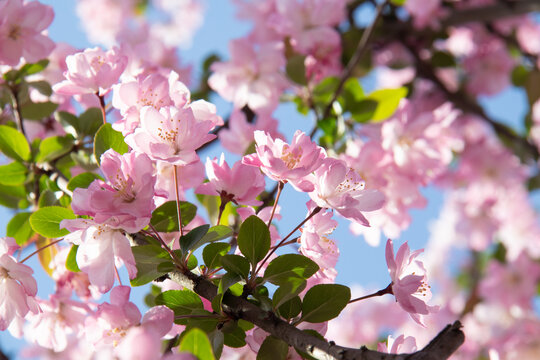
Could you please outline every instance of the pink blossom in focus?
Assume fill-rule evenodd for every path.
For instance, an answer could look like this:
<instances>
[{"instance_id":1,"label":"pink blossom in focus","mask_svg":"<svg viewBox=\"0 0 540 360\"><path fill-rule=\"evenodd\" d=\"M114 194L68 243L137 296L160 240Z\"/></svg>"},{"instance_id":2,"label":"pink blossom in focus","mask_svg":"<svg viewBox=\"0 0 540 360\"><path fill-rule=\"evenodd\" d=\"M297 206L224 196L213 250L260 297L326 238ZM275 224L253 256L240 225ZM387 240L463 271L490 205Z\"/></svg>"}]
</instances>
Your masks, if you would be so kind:
<instances>
[{"instance_id":1,"label":"pink blossom in focus","mask_svg":"<svg viewBox=\"0 0 540 360\"><path fill-rule=\"evenodd\" d=\"M276 181L290 182L296 189L306 192L313 191L313 184L305 178L318 168L326 156L326 152L314 142L304 133L297 129L290 145L279 139L273 139L267 134L261 131L255 131L254 137L256 142L256 153L244 156L242 162L247 165L260 167L263 172L272 179Z\"/></svg>"},{"instance_id":2,"label":"pink blossom in focus","mask_svg":"<svg viewBox=\"0 0 540 360\"><path fill-rule=\"evenodd\" d=\"M37 292L37 282L32 276L33 270L26 265L17 262L13 256L13 252L18 248L13 238L0 238L0 331L7 330L13 323L17 328L18 322L22 322L28 312L37 313L41 310L35 299ZM14 328L12 332L14 336L20 336Z\"/></svg>"},{"instance_id":3,"label":"pink blossom in focus","mask_svg":"<svg viewBox=\"0 0 540 360\"><path fill-rule=\"evenodd\" d=\"M117 268L124 264L128 270L129 278L132 279L136 276L137 270L134 258L129 241L121 230L104 224L99 224L87 219L76 219L72 220L63 220L59 226L68 229L71 233L65 236L65 240L79 246L76 257L77 263L82 272L87 273L91 284L97 286L100 292L105 293L111 289L115 280L115 273Z\"/></svg>"},{"instance_id":4,"label":"pink blossom in focus","mask_svg":"<svg viewBox=\"0 0 540 360\"><path fill-rule=\"evenodd\" d=\"M76 188L73 194L72 208L76 214L93 216L96 223L107 223L113 226L119 226L131 233L139 231L149 223L154 206L154 186L156 181L152 161L144 154L132 152L121 155L110 149L101 156L101 168L107 181L96 180L90 184L88 189Z\"/></svg>"},{"instance_id":5,"label":"pink blossom in focus","mask_svg":"<svg viewBox=\"0 0 540 360\"><path fill-rule=\"evenodd\" d=\"M365 226L369 226L369 223L362 213L376 210L381 208L384 202L384 195L375 189L366 189L364 181L357 172L349 167L341 160L331 158L327 158L319 168L315 170L314 181L314 190L309 193L312 200L319 206L325 208L331 208L337 211L343 216L353 221L355 221Z\"/></svg>"},{"instance_id":6,"label":"pink blossom in focus","mask_svg":"<svg viewBox=\"0 0 540 360\"><path fill-rule=\"evenodd\" d=\"M256 111L264 109L272 110L278 105L280 95L289 84L279 70L285 65L282 44L278 43L263 43L258 49L245 38L231 41L230 46L231 59L227 62L214 63L211 68L213 72L208 81L209 86L216 91L225 99L232 102L236 108L241 108L246 105Z\"/></svg>"},{"instance_id":7,"label":"pink blossom in focus","mask_svg":"<svg viewBox=\"0 0 540 360\"><path fill-rule=\"evenodd\" d=\"M389 335L386 344L382 342L378 343L377 351L385 353L394 354L412 353L417 351L416 340L414 337L401 335L394 339L391 335Z\"/></svg>"},{"instance_id":8,"label":"pink blossom in focus","mask_svg":"<svg viewBox=\"0 0 540 360\"><path fill-rule=\"evenodd\" d=\"M53 20L54 16L53 9L49 6L44 5L37 1L25 2L21 0L5 0L0 3L0 65L4 64L12 66L16 66L22 57L28 63L34 63L47 57L54 48L54 43L50 38L43 34Z\"/></svg>"},{"instance_id":9,"label":"pink blossom in focus","mask_svg":"<svg viewBox=\"0 0 540 360\"><path fill-rule=\"evenodd\" d=\"M209 195L220 195L223 201L231 201L236 204L257 206L263 203L255 198L265 189L265 181L263 176L257 168L245 165L240 162L236 162L231 169L225 161L225 156L222 152L219 162L215 159L213 160L207 159L206 166L206 172L209 181L197 187L195 191L197 193Z\"/></svg>"},{"instance_id":10,"label":"pink blossom in focus","mask_svg":"<svg viewBox=\"0 0 540 360\"><path fill-rule=\"evenodd\" d=\"M56 93L65 95L96 94L102 96L108 93L112 86L116 83L123 72L127 64L127 57L121 54L116 47L106 52L96 47L87 49L82 52L67 56L66 61L68 70L63 75L68 79L53 86L53 89Z\"/></svg>"},{"instance_id":11,"label":"pink blossom in focus","mask_svg":"<svg viewBox=\"0 0 540 360\"><path fill-rule=\"evenodd\" d=\"M424 250L418 250L411 253L408 244L405 242L399 249L394 258L393 243L389 238L386 245L386 260L392 282L391 285L392 292L400 306L419 324L425 327L422 316L437 311L439 307L426 305L431 298L431 292L430 288L427 284L426 272L422 262L414 259Z\"/></svg>"},{"instance_id":12,"label":"pink blossom in focus","mask_svg":"<svg viewBox=\"0 0 540 360\"><path fill-rule=\"evenodd\" d=\"M204 144L216 137L208 132L216 125L210 120L198 120L195 116L194 111L190 108L180 108L170 106L161 108L159 111L151 107L144 107L141 112L141 127L137 128L134 133L127 136L125 140L127 144L137 151L147 154L152 159L158 161L164 161L174 165L185 165L199 160L196 150Z\"/></svg>"}]
</instances>

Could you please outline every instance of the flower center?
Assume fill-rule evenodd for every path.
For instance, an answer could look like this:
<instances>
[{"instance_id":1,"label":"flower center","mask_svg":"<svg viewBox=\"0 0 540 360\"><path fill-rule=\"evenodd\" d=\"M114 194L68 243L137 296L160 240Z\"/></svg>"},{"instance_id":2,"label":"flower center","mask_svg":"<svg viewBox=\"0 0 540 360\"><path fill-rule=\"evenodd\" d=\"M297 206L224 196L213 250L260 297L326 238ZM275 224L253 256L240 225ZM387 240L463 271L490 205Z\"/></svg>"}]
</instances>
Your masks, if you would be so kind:
<instances>
[{"instance_id":1,"label":"flower center","mask_svg":"<svg viewBox=\"0 0 540 360\"><path fill-rule=\"evenodd\" d=\"M346 192L353 192L360 191L364 190L365 186L365 182L361 178L359 174L355 172L352 168L349 168L346 177L336 188L337 191L341 193Z\"/></svg>"},{"instance_id":2,"label":"flower center","mask_svg":"<svg viewBox=\"0 0 540 360\"><path fill-rule=\"evenodd\" d=\"M294 169L300 161L302 153L302 152L301 148L295 149L295 151L291 151L289 146L286 144L285 146L284 144L282 151L282 156L279 158L286 164L287 168L292 169Z\"/></svg>"},{"instance_id":3,"label":"flower center","mask_svg":"<svg viewBox=\"0 0 540 360\"><path fill-rule=\"evenodd\" d=\"M21 29L18 25L14 25L10 30L7 37L13 40L18 40L18 39L21 35Z\"/></svg>"},{"instance_id":4,"label":"flower center","mask_svg":"<svg viewBox=\"0 0 540 360\"><path fill-rule=\"evenodd\" d=\"M0 279L5 279L10 278L8 270L2 267L0 267Z\"/></svg>"}]
</instances>

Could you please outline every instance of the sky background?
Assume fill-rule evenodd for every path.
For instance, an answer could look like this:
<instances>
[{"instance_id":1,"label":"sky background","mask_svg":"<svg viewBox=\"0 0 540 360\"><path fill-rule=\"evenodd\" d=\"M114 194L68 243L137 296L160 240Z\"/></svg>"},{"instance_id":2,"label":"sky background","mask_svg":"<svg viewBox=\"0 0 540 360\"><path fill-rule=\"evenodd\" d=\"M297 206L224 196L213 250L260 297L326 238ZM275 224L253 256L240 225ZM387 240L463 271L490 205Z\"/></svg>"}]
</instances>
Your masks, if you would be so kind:
<instances>
[{"instance_id":1,"label":"sky background","mask_svg":"<svg viewBox=\"0 0 540 360\"><path fill-rule=\"evenodd\" d=\"M360 237L355 236L348 231L347 221L340 221L340 225L330 237L338 242L341 253L337 268L338 272L337 282L348 285L358 284L365 288L376 290L386 287L390 283L384 256L384 246L371 247ZM199 71L199 65L209 53L218 53L224 58L228 57L227 52L228 40L243 36L252 26L245 22L240 22L234 18L234 10L229 1L207 1L204 24L195 35L192 46L179 52L183 63L193 63L196 77ZM50 37L57 42L65 42L82 49L93 46L88 41L79 23L79 19L75 13L75 0L46 0L40 2L53 6L55 13L55 18L49 30ZM425 188L422 193L430 200L426 209L411 211L413 219L412 225L395 242L396 249L403 241L408 241L412 249L422 248L429 237L429 223L437 217L444 196L435 188ZM519 122L527 111L526 98L523 93L514 89L510 89L492 98L483 98L481 101L490 116L520 129L522 125ZM283 218L278 224L281 235L286 234L304 218L306 210L307 195L295 192L291 187L286 187L280 201ZM314 120L310 115L306 117L296 113L294 105L284 104L273 114L280 122L280 130L289 140L296 129L310 132ZM35 269L39 289L38 296L47 298L53 289L53 281L45 275L35 257L27 263ZM0 346L6 353L14 355L24 343L13 338L6 332L1 332L0 337ZM141 306L141 313L145 312L142 300L146 292L146 287L132 289L131 300ZM5 236L6 223L11 219L13 212L0 208L0 236ZM224 118L230 112L232 105L216 99L217 110ZM200 156L203 161L209 156L218 156L221 152L218 146L214 146ZM369 23L372 15L371 11L367 10L359 15L361 23ZM368 91L375 85L372 76L362 82ZM230 165L240 157L227 155L227 160ZM124 269L120 269L124 283L129 283Z\"/></svg>"}]
</instances>

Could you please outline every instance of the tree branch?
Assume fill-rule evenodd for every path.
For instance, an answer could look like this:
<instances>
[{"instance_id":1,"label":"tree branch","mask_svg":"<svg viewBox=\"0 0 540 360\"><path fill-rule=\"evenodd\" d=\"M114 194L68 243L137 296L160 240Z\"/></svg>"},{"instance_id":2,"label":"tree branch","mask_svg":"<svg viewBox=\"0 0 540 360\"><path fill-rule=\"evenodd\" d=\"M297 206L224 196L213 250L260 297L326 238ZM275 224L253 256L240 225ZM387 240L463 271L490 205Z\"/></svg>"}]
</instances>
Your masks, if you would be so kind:
<instances>
[{"instance_id":1,"label":"tree branch","mask_svg":"<svg viewBox=\"0 0 540 360\"><path fill-rule=\"evenodd\" d=\"M222 304L223 310L228 314L238 319L242 319L252 323L275 337L284 341L288 344L318 359L363 360L434 360L447 359L464 341L464 334L461 330L461 324L458 320L453 325L448 325L423 349L412 354L386 354L364 348L356 349L339 346L313 336L297 328L276 316L273 312L265 311L243 298L227 294L223 299ZM210 301L217 295L218 290L216 285L204 278L188 271L184 272L177 271L168 274L172 280Z\"/></svg>"}]
</instances>

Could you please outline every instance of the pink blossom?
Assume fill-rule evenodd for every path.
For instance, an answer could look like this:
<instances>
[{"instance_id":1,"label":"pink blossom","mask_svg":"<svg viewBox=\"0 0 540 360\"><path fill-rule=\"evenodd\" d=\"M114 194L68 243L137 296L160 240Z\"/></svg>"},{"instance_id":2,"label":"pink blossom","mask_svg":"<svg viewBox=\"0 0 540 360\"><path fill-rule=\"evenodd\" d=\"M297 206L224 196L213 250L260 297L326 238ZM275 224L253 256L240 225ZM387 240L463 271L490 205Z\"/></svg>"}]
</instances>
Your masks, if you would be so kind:
<instances>
[{"instance_id":1,"label":"pink blossom","mask_svg":"<svg viewBox=\"0 0 540 360\"><path fill-rule=\"evenodd\" d=\"M35 299L37 292L37 282L32 276L33 270L29 267L16 261L12 255L16 248L15 242L13 238L0 238L0 331L4 331L13 324L18 325L29 312L38 313L40 310L39 306ZM20 334L13 334L18 336Z\"/></svg>"},{"instance_id":2,"label":"pink blossom","mask_svg":"<svg viewBox=\"0 0 540 360\"><path fill-rule=\"evenodd\" d=\"M67 56L66 61L68 70L63 75L68 79L53 86L53 90L58 93L66 95L87 94L97 94L102 96L108 93L112 86L116 83L123 72L127 64L127 57L123 55L119 52L118 48L114 48L106 52L96 46L95 48L87 49L82 52Z\"/></svg>"},{"instance_id":3,"label":"pink blossom","mask_svg":"<svg viewBox=\"0 0 540 360\"><path fill-rule=\"evenodd\" d=\"M525 21L519 23L517 29L516 34L516 38L521 48L528 53L536 55L540 54L540 25L533 20L529 18Z\"/></svg>"},{"instance_id":4,"label":"pink blossom","mask_svg":"<svg viewBox=\"0 0 540 360\"><path fill-rule=\"evenodd\" d=\"M27 2L20 0L8 0L0 2L0 64L4 64L12 66L16 66L22 57L28 63L33 63L45 58L49 55L54 48L54 42L43 33L53 20L54 16L53 9L49 6L43 5L37 1Z\"/></svg>"},{"instance_id":5,"label":"pink blossom","mask_svg":"<svg viewBox=\"0 0 540 360\"><path fill-rule=\"evenodd\" d=\"M441 0L408 0L404 6L414 20L414 26L417 28L423 28L427 26L436 26L441 15Z\"/></svg>"},{"instance_id":6,"label":"pink blossom","mask_svg":"<svg viewBox=\"0 0 540 360\"><path fill-rule=\"evenodd\" d=\"M265 189L265 179L257 168L245 165L240 162L236 162L231 170L225 160L223 152L218 163L217 159L212 160L207 159L206 166L206 171L209 182L199 185L195 192L208 195L220 195L223 201L231 201L236 204L257 206L263 203L255 198Z\"/></svg>"},{"instance_id":7,"label":"pink blossom","mask_svg":"<svg viewBox=\"0 0 540 360\"><path fill-rule=\"evenodd\" d=\"M422 262L414 259L424 250L418 250L411 253L408 244L405 242L399 249L394 258L393 243L389 238L386 245L386 260L392 282L391 285L392 292L400 306L419 324L425 326L423 320L422 315L427 315L438 310L438 307L426 305L431 298L431 292L430 287L426 284L427 279L426 272Z\"/></svg>"},{"instance_id":8,"label":"pink blossom","mask_svg":"<svg viewBox=\"0 0 540 360\"><path fill-rule=\"evenodd\" d=\"M325 208L331 208L337 211L343 216L351 220L356 221L365 226L369 226L369 223L362 212L373 211L381 208L384 202L384 195L375 189L365 189L366 184L357 172L347 166L343 161L331 158L327 158L319 168L315 171L314 180L314 191L309 193L312 200L319 206Z\"/></svg>"},{"instance_id":9,"label":"pink blossom","mask_svg":"<svg viewBox=\"0 0 540 360\"><path fill-rule=\"evenodd\" d=\"M164 161L174 165L185 165L199 160L196 150L207 142L215 138L215 135L208 133L215 126L213 122L209 120L203 120L199 121L195 116L194 111L190 108L179 109L175 107L162 107L159 111L151 107L144 107L141 112L141 127L136 129L135 132L126 137L126 143L137 151L144 153L154 160Z\"/></svg>"},{"instance_id":10,"label":"pink blossom","mask_svg":"<svg viewBox=\"0 0 540 360\"><path fill-rule=\"evenodd\" d=\"M58 252L51 262L51 266L50 267L54 269L52 277L55 281L56 289L56 294L57 294L65 298L70 298L74 290L76 295L76 296L83 300L87 301L92 298L97 300L101 295L97 287L91 284L87 274L83 272L73 272L66 269L66 261L71 248L69 247L63 247Z\"/></svg>"},{"instance_id":11,"label":"pink blossom","mask_svg":"<svg viewBox=\"0 0 540 360\"><path fill-rule=\"evenodd\" d=\"M278 121L266 113L262 112L256 113L254 122L252 123L248 122L245 113L239 109L235 109L231 114L229 120L228 128L223 128L219 133L219 139L223 147L229 151L237 154L244 155L254 140L254 131L261 130L267 133L274 138L283 138L283 136L277 131Z\"/></svg>"},{"instance_id":12,"label":"pink blossom","mask_svg":"<svg viewBox=\"0 0 540 360\"><path fill-rule=\"evenodd\" d=\"M127 21L134 15L134 4L132 0L78 0L76 7L76 12L90 41L94 43L99 43L108 46L114 45L117 36L121 29L126 26Z\"/></svg>"},{"instance_id":13,"label":"pink blossom","mask_svg":"<svg viewBox=\"0 0 540 360\"><path fill-rule=\"evenodd\" d=\"M43 301L38 302L43 312L30 317L28 326L25 332L26 337L30 341L57 352L63 351L68 347L69 343L76 342L78 337L82 334L85 318L92 311L86 304L65 298L61 296L52 295L49 301Z\"/></svg>"},{"instance_id":14,"label":"pink blossom","mask_svg":"<svg viewBox=\"0 0 540 360\"><path fill-rule=\"evenodd\" d=\"M203 183L205 179L205 168L201 161L197 161L184 165L176 166L177 171L179 195L180 199L185 200L185 192L191 188L195 188ZM172 200L176 199L174 176L174 166L165 162L157 161L157 179L155 188L156 194L165 195L165 199Z\"/></svg>"},{"instance_id":15,"label":"pink blossom","mask_svg":"<svg viewBox=\"0 0 540 360\"><path fill-rule=\"evenodd\" d=\"M241 108L246 105L255 111L263 109L273 110L279 102L279 97L288 84L280 70L285 64L282 43L264 43L256 50L255 45L244 39L237 39L230 43L231 59L227 62L214 63L211 68L213 72L208 81L210 87L216 91L225 99L232 102L236 108Z\"/></svg>"},{"instance_id":16,"label":"pink blossom","mask_svg":"<svg viewBox=\"0 0 540 360\"><path fill-rule=\"evenodd\" d=\"M378 343L377 351L385 353L395 354L412 353L417 351L416 340L414 337L401 335L394 339L391 335L389 335L386 344L382 342Z\"/></svg>"},{"instance_id":17,"label":"pink blossom","mask_svg":"<svg viewBox=\"0 0 540 360\"><path fill-rule=\"evenodd\" d=\"M76 219L72 220L63 220L60 224L60 226L68 229L71 233L65 236L65 240L79 246L76 257L77 263L82 272L87 273L91 284L97 286L102 293L108 292L114 284L116 268L124 264L128 270L129 278L132 279L136 276L137 272L135 261L130 244L123 231L105 224L99 224L91 220L85 219Z\"/></svg>"},{"instance_id":18,"label":"pink blossom","mask_svg":"<svg viewBox=\"0 0 540 360\"><path fill-rule=\"evenodd\" d=\"M107 181L96 180L90 184L88 189L76 188L73 197L72 208L76 214L93 216L96 223L106 223L115 227L119 226L130 232L137 232L147 225L151 217L152 211L155 207L154 202L154 191L155 179L152 161L144 154L132 152L121 155L110 149L101 156L101 168Z\"/></svg>"},{"instance_id":19,"label":"pink blossom","mask_svg":"<svg viewBox=\"0 0 540 360\"><path fill-rule=\"evenodd\" d=\"M290 145L279 139L273 139L267 134L261 131L255 131L254 137L256 142L256 154L246 155L242 160L244 164L254 166L260 167L263 172L272 179L276 181L289 182L297 189L301 191L308 192L313 190L313 184L305 178L319 167L326 156L325 151L315 143L304 133L297 129Z\"/></svg>"}]
</instances>

